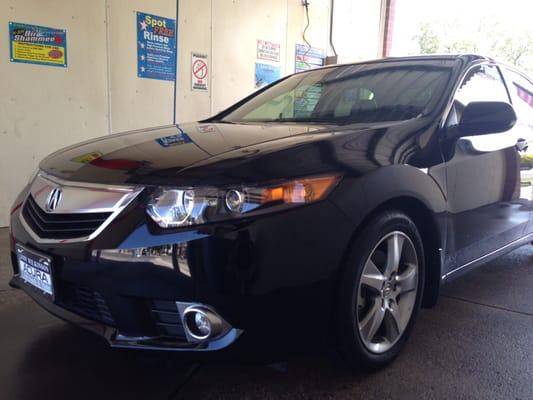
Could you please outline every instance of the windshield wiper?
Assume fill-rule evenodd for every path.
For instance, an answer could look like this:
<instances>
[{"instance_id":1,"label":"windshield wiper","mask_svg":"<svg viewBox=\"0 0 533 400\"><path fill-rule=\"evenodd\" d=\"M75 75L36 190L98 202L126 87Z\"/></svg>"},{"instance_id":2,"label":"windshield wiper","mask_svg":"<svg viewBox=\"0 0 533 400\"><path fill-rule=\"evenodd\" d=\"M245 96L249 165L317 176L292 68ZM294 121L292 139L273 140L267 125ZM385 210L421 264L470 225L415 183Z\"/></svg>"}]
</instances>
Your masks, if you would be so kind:
<instances>
[{"instance_id":1,"label":"windshield wiper","mask_svg":"<svg viewBox=\"0 0 533 400\"><path fill-rule=\"evenodd\" d=\"M285 118L277 118L273 119L265 119L249 120L233 121L239 123L285 123L283 122L290 123L328 123L335 124L338 122L333 119L307 119Z\"/></svg>"}]
</instances>

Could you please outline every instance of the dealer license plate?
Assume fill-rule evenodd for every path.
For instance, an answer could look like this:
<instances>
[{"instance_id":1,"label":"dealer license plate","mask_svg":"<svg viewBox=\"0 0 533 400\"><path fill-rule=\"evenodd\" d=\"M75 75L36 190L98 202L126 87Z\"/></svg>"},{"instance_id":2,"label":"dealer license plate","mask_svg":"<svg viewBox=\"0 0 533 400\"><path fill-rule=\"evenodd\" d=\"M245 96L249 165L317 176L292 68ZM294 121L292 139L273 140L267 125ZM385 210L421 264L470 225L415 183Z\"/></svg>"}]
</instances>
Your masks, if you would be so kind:
<instances>
[{"instance_id":1,"label":"dealer license plate","mask_svg":"<svg viewBox=\"0 0 533 400\"><path fill-rule=\"evenodd\" d=\"M53 286L51 268L51 258L47 256L27 249L19 245L16 246L17 257L20 273L20 278L28 284L40 290L49 296L53 297L54 293Z\"/></svg>"}]
</instances>

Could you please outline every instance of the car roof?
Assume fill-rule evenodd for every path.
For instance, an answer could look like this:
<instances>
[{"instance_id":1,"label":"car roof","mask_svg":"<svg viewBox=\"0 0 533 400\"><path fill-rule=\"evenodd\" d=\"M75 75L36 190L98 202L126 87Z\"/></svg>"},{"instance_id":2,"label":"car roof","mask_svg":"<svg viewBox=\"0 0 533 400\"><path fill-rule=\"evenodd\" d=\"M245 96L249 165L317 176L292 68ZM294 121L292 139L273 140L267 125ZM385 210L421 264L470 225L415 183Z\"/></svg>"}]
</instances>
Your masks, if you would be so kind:
<instances>
[{"instance_id":1,"label":"car roof","mask_svg":"<svg viewBox=\"0 0 533 400\"><path fill-rule=\"evenodd\" d=\"M404 61L408 61L431 60L440 60L461 59L467 61L474 61L478 60L487 61L495 61L488 57L482 55L474 54L424 54L422 55L417 55L397 57L387 57L381 60Z\"/></svg>"},{"instance_id":2,"label":"car roof","mask_svg":"<svg viewBox=\"0 0 533 400\"><path fill-rule=\"evenodd\" d=\"M323 67L313 68L313 70L349 66L356 65L373 64L393 62L411 62L416 63L422 61L439 61L448 60L446 61L455 60L461 61L466 65L475 62L479 62L486 61L495 63L495 60L488 57L476 54L425 54L423 55L415 55L395 57L389 57L353 62L329 65L321 66ZM296 73L305 73L309 70Z\"/></svg>"}]
</instances>

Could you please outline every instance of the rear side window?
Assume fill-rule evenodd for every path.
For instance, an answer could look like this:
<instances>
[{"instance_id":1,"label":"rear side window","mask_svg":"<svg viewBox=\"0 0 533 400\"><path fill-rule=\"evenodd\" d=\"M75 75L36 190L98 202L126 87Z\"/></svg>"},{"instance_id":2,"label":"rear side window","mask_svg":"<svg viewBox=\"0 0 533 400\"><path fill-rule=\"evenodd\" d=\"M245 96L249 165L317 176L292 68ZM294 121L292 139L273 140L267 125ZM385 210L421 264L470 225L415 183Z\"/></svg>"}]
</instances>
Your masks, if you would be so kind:
<instances>
[{"instance_id":1,"label":"rear side window","mask_svg":"<svg viewBox=\"0 0 533 400\"><path fill-rule=\"evenodd\" d=\"M513 71L506 69L505 74L512 100L513 105L518 117L518 124L528 127L533 130L533 84L523 76Z\"/></svg>"}]
</instances>

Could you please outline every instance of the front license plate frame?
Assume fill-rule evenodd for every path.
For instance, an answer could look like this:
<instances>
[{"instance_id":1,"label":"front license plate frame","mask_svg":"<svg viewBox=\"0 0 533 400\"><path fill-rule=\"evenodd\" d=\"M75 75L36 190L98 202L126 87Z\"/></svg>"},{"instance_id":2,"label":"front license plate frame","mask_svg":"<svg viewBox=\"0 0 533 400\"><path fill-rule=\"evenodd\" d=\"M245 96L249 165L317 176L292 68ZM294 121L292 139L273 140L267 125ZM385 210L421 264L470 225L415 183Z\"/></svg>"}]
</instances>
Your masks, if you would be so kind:
<instances>
[{"instance_id":1,"label":"front license plate frame","mask_svg":"<svg viewBox=\"0 0 533 400\"><path fill-rule=\"evenodd\" d=\"M17 243L16 246L16 255L19 268L19 277L25 284L38 291L50 299L54 300L55 295L52 270L52 258L47 255L27 248Z\"/></svg>"}]
</instances>

